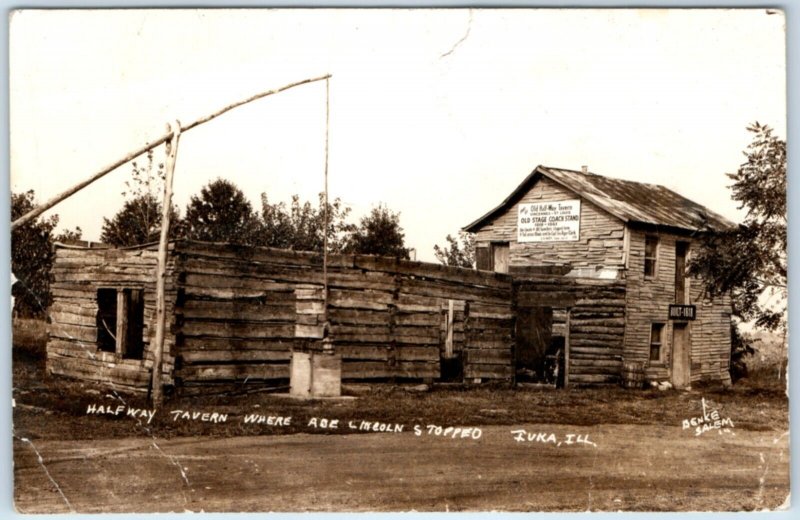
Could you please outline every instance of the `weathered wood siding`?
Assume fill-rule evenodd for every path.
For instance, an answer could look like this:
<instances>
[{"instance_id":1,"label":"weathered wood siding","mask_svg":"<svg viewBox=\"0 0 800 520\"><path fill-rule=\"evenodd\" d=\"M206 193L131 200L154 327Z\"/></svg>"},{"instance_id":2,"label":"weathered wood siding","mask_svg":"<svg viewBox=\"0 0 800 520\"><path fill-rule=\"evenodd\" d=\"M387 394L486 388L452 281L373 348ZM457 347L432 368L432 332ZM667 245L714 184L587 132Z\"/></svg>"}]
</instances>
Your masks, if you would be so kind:
<instances>
[{"instance_id":1,"label":"weathered wood siding","mask_svg":"<svg viewBox=\"0 0 800 520\"><path fill-rule=\"evenodd\" d=\"M330 255L328 267L328 302L329 336L343 360L342 375L344 379L388 378L439 378L440 360L447 343L447 319L453 299L452 350L464 357L466 377L510 378L513 373L510 354L513 341L510 277L424 263L357 255ZM318 254L181 241L176 249L180 274L177 313L178 366L175 377L182 383L288 378L292 348L320 347L324 316L322 257Z\"/></svg>"},{"instance_id":2,"label":"weathered wood siding","mask_svg":"<svg viewBox=\"0 0 800 520\"><path fill-rule=\"evenodd\" d=\"M646 376L649 380L664 381L671 379L673 321L668 319L668 306L675 303L675 259L676 241L691 241L687 238L666 232L654 232L632 229L630 233L629 268L626 274L628 284L627 299L627 320L624 358L628 361L640 361L646 364ZM730 326L731 306L729 296L719 297L713 302L702 299L700 283L687 277L686 282L690 299L685 303L697 305L696 320L688 322L690 352L691 380L709 379L718 380L724 378L729 365L730 353ZM651 278L644 277L644 253L646 236L658 236L656 275ZM651 323L663 323L662 359L659 363L649 360Z\"/></svg>"},{"instance_id":3,"label":"weathered wood siding","mask_svg":"<svg viewBox=\"0 0 800 520\"><path fill-rule=\"evenodd\" d=\"M586 200L581 200L580 240L576 241L534 243L517 243L517 225L519 205L532 202L565 200L580 198L547 178L542 178L527 192L517 204L478 231L476 238L476 247L488 247L490 242L505 241L510 243L510 266L543 265L570 265L574 267L596 267L623 268L625 263L624 254L624 223Z\"/></svg>"},{"instance_id":4,"label":"weathered wood siding","mask_svg":"<svg viewBox=\"0 0 800 520\"><path fill-rule=\"evenodd\" d=\"M517 307L532 307L543 306L553 308L553 334L568 337L568 364L569 384L587 385L617 383L621 375L625 325L626 286L624 281L575 278L567 278L550 275L515 280L515 298ZM567 331L567 314L569 326Z\"/></svg>"},{"instance_id":5,"label":"weathered wood siding","mask_svg":"<svg viewBox=\"0 0 800 520\"><path fill-rule=\"evenodd\" d=\"M178 273L178 297L175 309L177 350L175 380L178 385L224 381L288 379L292 347L302 345L304 340L296 338L296 326L303 321L298 316L298 293L314 289L321 278L309 260L291 253L274 252L268 255L251 248L179 241L176 245L176 269Z\"/></svg>"},{"instance_id":6,"label":"weathered wood siding","mask_svg":"<svg viewBox=\"0 0 800 520\"><path fill-rule=\"evenodd\" d=\"M47 370L53 374L101 382L122 390L144 392L148 390L153 360L150 345L155 335L155 272L157 261L157 252L154 248L135 250L105 249L79 249L57 248L51 273L52 279L51 287L53 302L49 310L50 323L47 350ZM98 349L97 338L98 289L142 289L144 297L143 359L123 359L116 354ZM165 385L171 382L174 363L174 336L166 333L162 364ZM174 280L174 265L170 259L167 268L166 292L168 327L174 325L174 320L170 318L176 295Z\"/></svg>"},{"instance_id":7,"label":"weathered wood siding","mask_svg":"<svg viewBox=\"0 0 800 520\"><path fill-rule=\"evenodd\" d=\"M704 297L700 283L694 281L690 286L690 292L691 302L697 306L697 319L689 325L691 351L690 351L691 381L707 380L726 380L729 376L731 344L731 321L732 305L730 295L726 294L716 297L712 300Z\"/></svg>"}]
</instances>

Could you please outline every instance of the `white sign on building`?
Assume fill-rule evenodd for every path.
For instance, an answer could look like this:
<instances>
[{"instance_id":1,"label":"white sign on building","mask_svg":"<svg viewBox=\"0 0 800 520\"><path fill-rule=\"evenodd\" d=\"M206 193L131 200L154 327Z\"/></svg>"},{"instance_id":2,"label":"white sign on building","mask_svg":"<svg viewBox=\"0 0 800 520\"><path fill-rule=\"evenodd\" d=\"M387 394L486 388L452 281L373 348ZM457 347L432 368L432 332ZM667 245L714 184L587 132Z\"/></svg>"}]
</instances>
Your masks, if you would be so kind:
<instances>
[{"instance_id":1,"label":"white sign on building","mask_svg":"<svg viewBox=\"0 0 800 520\"><path fill-rule=\"evenodd\" d=\"M543 242L576 241L580 239L580 199L573 200L549 201L519 204L518 217L518 242Z\"/></svg>"}]
</instances>

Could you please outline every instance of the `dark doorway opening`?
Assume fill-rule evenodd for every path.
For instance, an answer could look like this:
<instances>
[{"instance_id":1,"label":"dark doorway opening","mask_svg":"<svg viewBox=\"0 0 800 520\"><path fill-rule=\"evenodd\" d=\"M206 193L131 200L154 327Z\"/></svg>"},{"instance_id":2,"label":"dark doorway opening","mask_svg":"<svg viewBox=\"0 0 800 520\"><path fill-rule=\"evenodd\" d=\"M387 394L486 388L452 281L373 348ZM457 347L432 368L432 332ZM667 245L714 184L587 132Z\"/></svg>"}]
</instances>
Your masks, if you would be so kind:
<instances>
[{"instance_id":1,"label":"dark doorway opening","mask_svg":"<svg viewBox=\"0 0 800 520\"><path fill-rule=\"evenodd\" d=\"M553 335L553 308L545 305L535 307L519 307L517 313L516 332L515 367L517 382L531 382L558 385L560 379L563 387L564 346L565 342L564 337L560 335Z\"/></svg>"}]
</instances>

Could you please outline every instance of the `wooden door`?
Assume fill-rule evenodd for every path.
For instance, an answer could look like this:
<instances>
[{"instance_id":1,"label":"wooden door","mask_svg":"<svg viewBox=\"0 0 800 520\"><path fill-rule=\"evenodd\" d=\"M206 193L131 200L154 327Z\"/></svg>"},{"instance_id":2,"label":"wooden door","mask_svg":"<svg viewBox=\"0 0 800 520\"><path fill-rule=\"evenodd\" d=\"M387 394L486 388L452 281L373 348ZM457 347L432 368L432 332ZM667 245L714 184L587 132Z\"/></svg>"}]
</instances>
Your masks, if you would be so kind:
<instances>
[{"instance_id":1,"label":"wooden door","mask_svg":"<svg viewBox=\"0 0 800 520\"><path fill-rule=\"evenodd\" d=\"M687 325L675 323L673 327L672 356L672 383L677 388L684 388L690 384L690 366L689 357L690 347Z\"/></svg>"}]
</instances>

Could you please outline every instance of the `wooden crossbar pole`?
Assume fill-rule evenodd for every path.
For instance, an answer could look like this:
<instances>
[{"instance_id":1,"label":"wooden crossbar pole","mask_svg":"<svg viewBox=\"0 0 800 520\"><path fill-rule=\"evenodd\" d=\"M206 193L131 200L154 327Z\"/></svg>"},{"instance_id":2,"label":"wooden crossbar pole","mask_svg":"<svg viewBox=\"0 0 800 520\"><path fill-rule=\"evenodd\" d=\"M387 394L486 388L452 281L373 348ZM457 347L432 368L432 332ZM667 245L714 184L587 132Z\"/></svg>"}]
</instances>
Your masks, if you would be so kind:
<instances>
[{"instance_id":1,"label":"wooden crossbar pole","mask_svg":"<svg viewBox=\"0 0 800 520\"><path fill-rule=\"evenodd\" d=\"M44 212L124 164L171 139L173 133L169 132L152 141L147 143L132 151L120 159L109 164L87 179L56 195L11 223L11 232L36 218ZM214 112L180 128L180 132L184 133L221 115L233 109L256 100L302 85L328 79L331 75L327 74L322 76L302 80L274 89L262 92L226 106Z\"/></svg>"},{"instance_id":2,"label":"wooden crossbar pole","mask_svg":"<svg viewBox=\"0 0 800 520\"><path fill-rule=\"evenodd\" d=\"M167 156L165 172L165 177L160 236L157 261L156 296L156 329L155 342L153 350L153 365L151 377L151 396L154 404L161 405L163 398L163 387L161 373L166 324L166 309L165 292L167 253L172 202L172 192L174 173L181 130L181 124L177 120L171 127L172 135L167 144Z\"/></svg>"}]
</instances>

